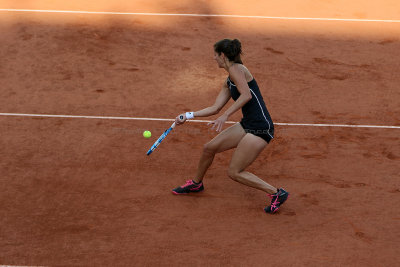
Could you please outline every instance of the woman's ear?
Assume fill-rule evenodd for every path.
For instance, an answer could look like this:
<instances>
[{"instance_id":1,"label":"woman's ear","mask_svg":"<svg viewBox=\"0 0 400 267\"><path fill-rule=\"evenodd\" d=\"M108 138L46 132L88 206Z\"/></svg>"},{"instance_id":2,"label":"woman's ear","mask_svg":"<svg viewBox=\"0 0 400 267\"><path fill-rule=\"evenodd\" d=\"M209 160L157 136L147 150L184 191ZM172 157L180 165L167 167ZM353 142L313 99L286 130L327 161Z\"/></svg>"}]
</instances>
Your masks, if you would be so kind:
<instances>
[{"instance_id":1,"label":"woman's ear","mask_svg":"<svg viewBox=\"0 0 400 267\"><path fill-rule=\"evenodd\" d=\"M225 55L222 51L221 53L221 58L225 61L226 56Z\"/></svg>"},{"instance_id":2,"label":"woman's ear","mask_svg":"<svg viewBox=\"0 0 400 267\"><path fill-rule=\"evenodd\" d=\"M229 60L223 52L221 52L222 57L221 57L223 61L227 66L229 61Z\"/></svg>"}]
</instances>

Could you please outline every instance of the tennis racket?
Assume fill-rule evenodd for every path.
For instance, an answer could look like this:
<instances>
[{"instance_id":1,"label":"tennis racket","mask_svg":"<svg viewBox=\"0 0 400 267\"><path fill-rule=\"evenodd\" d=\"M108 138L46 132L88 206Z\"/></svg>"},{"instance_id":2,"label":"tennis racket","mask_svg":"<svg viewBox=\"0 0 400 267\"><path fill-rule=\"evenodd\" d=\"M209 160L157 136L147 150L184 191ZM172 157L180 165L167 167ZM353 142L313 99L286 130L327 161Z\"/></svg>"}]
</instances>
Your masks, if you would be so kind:
<instances>
[{"instance_id":1,"label":"tennis racket","mask_svg":"<svg viewBox=\"0 0 400 267\"><path fill-rule=\"evenodd\" d=\"M165 138L175 127L176 126L175 121L168 129L164 131L164 132L156 141L149 150L148 149L147 155L150 155L159 145ZM180 117L181 121L183 118L182 114Z\"/></svg>"}]
</instances>

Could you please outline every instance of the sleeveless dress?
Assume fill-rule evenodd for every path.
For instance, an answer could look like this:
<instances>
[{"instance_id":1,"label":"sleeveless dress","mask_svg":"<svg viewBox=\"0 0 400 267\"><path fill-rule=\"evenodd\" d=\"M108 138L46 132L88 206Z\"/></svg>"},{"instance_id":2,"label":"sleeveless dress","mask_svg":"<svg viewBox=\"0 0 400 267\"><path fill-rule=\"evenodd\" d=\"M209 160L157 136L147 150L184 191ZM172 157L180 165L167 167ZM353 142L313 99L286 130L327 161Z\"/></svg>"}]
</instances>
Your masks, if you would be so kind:
<instances>
[{"instance_id":1,"label":"sleeveless dress","mask_svg":"<svg viewBox=\"0 0 400 267\"><path fill-rule=\"evenodd\" d=\"M248 84L252 97L252 99L243 106L242 109L243 118L241 119L240 123L246 133L250 133L262 138L268 143L274 138L274 125L270 115L266 107L265 103L261 94L257 83L254 77ZM227 84L231 94L232 99L235 101L240 97L240 93L237 88L233 81L232 81L228 75Z\"/></svg>"}]
</instances>

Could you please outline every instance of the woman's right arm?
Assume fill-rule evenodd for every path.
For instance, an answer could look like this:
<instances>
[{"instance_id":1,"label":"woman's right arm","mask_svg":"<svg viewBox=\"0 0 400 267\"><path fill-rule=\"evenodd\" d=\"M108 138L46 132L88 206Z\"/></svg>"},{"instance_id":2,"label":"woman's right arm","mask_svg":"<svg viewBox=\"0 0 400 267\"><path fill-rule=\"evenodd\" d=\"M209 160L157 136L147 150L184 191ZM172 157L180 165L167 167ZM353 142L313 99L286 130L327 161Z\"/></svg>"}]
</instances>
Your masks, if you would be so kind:
<instances>
[{"instance_id":1,"label":"woman's right arm","mask_svg":"<svg viewBox=\"0 0 400 267\"><path fill-rule=\"evenodd\" d=\"M230 93L229 89L225 81L222 87L222 88L213 105L204 109L194 112L194 117L206 117L217 114L225 105L229 100L231 96ZM186 117L185 113L184 113L177 116L175 121L177 125L184 123L186 121ZM182 121L178 118L182 115L185 117Z\"/></svg>"}]
</instances>

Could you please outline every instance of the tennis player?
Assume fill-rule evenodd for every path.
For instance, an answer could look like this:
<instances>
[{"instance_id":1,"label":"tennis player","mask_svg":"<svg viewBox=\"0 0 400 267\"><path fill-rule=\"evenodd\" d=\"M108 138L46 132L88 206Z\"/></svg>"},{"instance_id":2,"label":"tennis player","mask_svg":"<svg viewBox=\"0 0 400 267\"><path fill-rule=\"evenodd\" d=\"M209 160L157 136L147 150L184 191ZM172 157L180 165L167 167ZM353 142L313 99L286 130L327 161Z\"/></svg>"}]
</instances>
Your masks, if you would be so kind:
<instances>
[{"instance_id":1,"label":"tennis player","mask_svg":"<svg viewBox=\"0 0 400 267\"><path fill-rule=\"evenodd\" d=\"M204 146L203 152L199 162L197 172L193 180L187 180L185 184L172 190L173 193L177 195L204 191L203 179L214 158L215 154L234 148L236 148L230 163L228 171L228 176L235 181L243 184L266 192L271 198L271 203L263 209L268 213L275 213L283 203L287 200L289 193L282 188L279 189L267 183L255 175L245 170L257 157L260 153L274 137L274 125L262 97L256 81L250 72L243 64L241 58L242 50L240 40L223 39L214 44L214 58L220 68L224 68L229 75L223 84L222 88L213 105L204 109L194 112L188 112L178 115L175 121L177 125L181 125L187 120L197 117L205 117L218 114L231 97L235 102L219 117L215 120L209 123L219 134ZM232 114L240 109L242 109L243 117L240 122L222 131L224 124ZM179 119L179 115L183 115L184 119Z\"/></svg>"}]
</instances>

